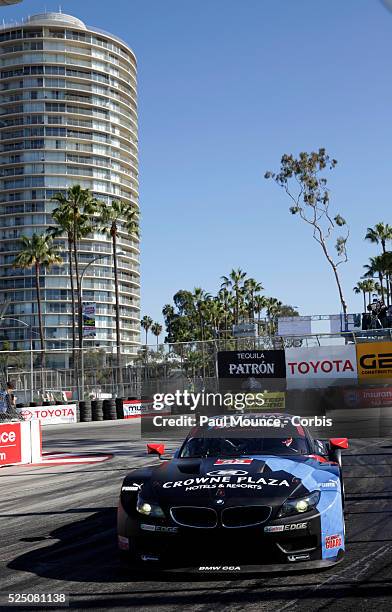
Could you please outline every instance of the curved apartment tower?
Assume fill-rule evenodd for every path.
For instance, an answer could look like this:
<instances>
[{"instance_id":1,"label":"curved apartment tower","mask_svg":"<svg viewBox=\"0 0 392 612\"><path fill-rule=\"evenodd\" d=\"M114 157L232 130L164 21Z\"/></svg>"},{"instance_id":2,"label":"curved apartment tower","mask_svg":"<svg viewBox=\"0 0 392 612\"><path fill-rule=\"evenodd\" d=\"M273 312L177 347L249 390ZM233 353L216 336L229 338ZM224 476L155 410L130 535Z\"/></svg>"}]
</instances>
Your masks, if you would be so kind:
<instances>
[{"instance_id":1,"label":"curved apartment tower","mask_svg":"<svg viewBox=\"0 0 392 612\"><path fill-rule=\"evenodd\" d=\"M46 13L32 16L22 23L3 26L0 31L0 312L3 302L9 302L6 315L25 321L29 328L15 321L3 321L0 340L9 340L12 349L29 347L32 327L34 340L38 326L37 308L32 270L13 269L12 264L20 247L19 236L40 233L52 225L51 212L56 205L51 198L74 184L90 189L98 199L110 202L116 199L138 204L138 149L136 83L136 58L131 49L121 40L94 27L87 27L79 19L59 13ZM96 337L85 340L85 347L105 346L110 353L116 344L113 265L110 240L98 232L79 243L79 257L81 271L93 259L102 255L86 271L83 280L83 301L96 303ZM71 345L71 298L65 240L59 240L65 265L42 272L41 281L46 345L48 349L69 349ZM140 295L139 242L122 231L119 240L119 280L122 352L131 359L139 345Z\"/></svg>"}]
</instances>

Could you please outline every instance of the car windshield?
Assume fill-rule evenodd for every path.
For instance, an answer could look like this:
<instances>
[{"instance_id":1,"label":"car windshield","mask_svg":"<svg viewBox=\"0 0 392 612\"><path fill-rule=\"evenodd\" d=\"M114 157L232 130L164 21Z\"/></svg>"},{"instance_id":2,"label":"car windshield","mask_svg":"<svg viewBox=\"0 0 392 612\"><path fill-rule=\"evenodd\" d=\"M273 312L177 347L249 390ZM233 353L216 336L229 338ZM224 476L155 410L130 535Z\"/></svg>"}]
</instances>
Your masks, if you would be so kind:
<instances>
[{"instance_id":1,"label":"car windshield","mask_svg":"<svg viewBox=\"0 0 392 612\"><path fill-rule=\"evenodd\" d=\"M184 458L211 457L237 457L249 455L259 455L263 454L282 455L307 454L310 452L306 438L301 436L293 437L287 436L285 437L258 438L230 437L225 438L211 437L193 437L186 440L181 450L180 457Z\"/></svg>"}]
</instances>

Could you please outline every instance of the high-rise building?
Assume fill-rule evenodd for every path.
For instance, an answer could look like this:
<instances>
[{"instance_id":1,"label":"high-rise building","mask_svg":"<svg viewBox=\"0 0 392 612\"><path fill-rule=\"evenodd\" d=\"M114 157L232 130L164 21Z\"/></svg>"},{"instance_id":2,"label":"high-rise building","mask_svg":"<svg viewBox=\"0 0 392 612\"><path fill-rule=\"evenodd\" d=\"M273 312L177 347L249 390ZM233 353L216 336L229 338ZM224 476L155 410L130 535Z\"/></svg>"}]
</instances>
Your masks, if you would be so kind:
<instances>
[{"instance_id":1,"label":"high-rise building","mask_svg":"<svg viewBox=\"0 0 392 612\"><path fill-rule=\"evenodd\" d=\"M135 55L125 42L94 27L88 27L75 17L59 13L46 13L33 16L18 24L13 23L0 28L0 303L9 302L7 316L22 320L30 327L23 326L16 321L3 321L0 340L8 339L13 349L27 348L31 333L38 328L37 306L33 271L17 269L11 267L21 244L18 240L22 234L31 238L33 233L41 233L54 223L50 213L56 205L52 196L76 184L89 189L99 200L111 203L114 199L138 204L138 147ZM96 303L96 336L84 342L87 347L98 346L113 349L116 343L115 322L115 292L110 239L98 231L79 243L80 271L94 258L98 258L86 271L83 280L83 301ZM48 349L69 349L72 335L71 320L71 299L65 238L60 244L65 264L41 272L41 286L46 345ZM119 238L119 280L122 351L131 358L140 343L140 297L139 242L122 229Z\"/></svg>"}]
</instances>

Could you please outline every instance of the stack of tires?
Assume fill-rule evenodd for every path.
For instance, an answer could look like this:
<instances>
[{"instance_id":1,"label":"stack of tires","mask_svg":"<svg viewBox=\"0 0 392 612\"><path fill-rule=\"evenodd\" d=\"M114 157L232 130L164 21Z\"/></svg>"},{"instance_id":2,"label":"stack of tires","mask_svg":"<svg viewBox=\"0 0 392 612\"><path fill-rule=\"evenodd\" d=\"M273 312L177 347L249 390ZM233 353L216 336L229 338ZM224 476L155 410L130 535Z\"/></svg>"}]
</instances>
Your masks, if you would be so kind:
<instances>
[{"instance_id":1,"label":"stack of tires","mask_svg":"<svg viewBox=\"0 0 392 612\"><path fill-rule=\"evenodd\" d=\"M116 406L115 401L114 399L106 399L104 400L103 401L103 416L104 420L116 420L117 418Z\"/></svg>"},{"instance_id":2,"label":"stack of tires","mask_svg":"<svg viewBox=\"0 0 392 612\"><path fill-rule=\"evenodd\" d=\"M92 420L95 421L103 421L103 412L102 401L100 400L92 400L91 402L92 414Z\"/></svg>"},{"instance_id":3,"label":"stack of tires","mask_svg":"<svg viewBox=\"0 0 392 612\"><path fill-rule=\"evenodd\" d=\"M92 412L91 401L80 401L79 403L80 417L80 421L83 422L90 422L92 419Z\"/></svg>"},{"instance_id":4,"label":"stack of tires","mask_svg":"<svg viewBox=\"0 0 392 612\"><path fill-rule=\"evenodd\" d=\"M123 405L123 398L116 398L115 402L116 406L116 415L117 419L122 419L124 418Z\"/></svg>"}]
</instances>

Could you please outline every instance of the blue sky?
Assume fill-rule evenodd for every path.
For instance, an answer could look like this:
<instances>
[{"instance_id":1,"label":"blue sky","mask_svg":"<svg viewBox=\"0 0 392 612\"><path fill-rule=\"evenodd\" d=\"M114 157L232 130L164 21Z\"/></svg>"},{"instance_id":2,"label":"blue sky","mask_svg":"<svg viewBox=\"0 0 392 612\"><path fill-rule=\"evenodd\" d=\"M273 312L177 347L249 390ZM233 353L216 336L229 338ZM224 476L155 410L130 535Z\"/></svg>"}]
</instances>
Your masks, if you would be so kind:
<instances>
[{"instance_id":1,"label":"blue sky","mask_svg":"<svg viewBox=\"0 0 392 612\"><path fill-rule=\"evenodd\" d=\"M360 310L362 301L352 291L369 256L375 255L378 248L363 241L366 227L381 220L392 223L391 201L392 131L392 16L378 0L172 0L68 0L61 3L63 11L124 38L137 53L139 69L140 156L140 199L143 216L142 235L142 312L160 320L162 307L177 290L201 286L211 293L219 288L220 276L239 266L265 285L266 293L299 307L301 314L334 313L341 310L332 273L306 227L289 214L284 193L262 177L267 169L277 169L281 154L324 147L339 163L330 180L332 204L350 224L349 263L340 269L350 312ZM1 8L0 15L7 21L29 14L58 9L59 2L26 0L20 6Z\"/></svg>"}]
</instances>

